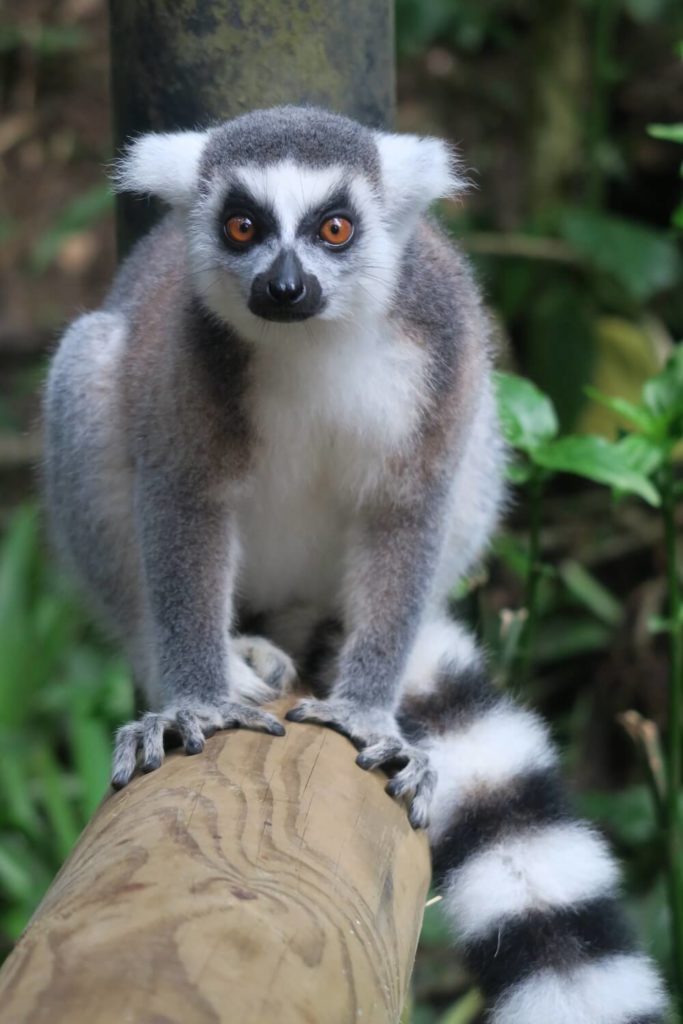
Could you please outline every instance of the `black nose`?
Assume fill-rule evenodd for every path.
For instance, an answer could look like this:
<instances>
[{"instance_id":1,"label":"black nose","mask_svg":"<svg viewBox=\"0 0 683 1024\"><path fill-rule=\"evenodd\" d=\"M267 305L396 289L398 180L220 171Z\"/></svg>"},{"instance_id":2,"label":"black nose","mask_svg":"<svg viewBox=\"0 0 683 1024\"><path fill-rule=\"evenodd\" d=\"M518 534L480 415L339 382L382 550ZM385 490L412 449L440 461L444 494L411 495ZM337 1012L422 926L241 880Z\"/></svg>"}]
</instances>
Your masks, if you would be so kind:
<instances>
[{"instance_id":1,"label":"black nose","mask_svg":"<svg viewBox=\"0 0 683 1024\"><path fill-rule=\"evenodd\" d=\"M301 265L295 253L285 248L271 266L268 276L267 291L270 298L279 305L293 305L304 297L305 291Z\"/></svg>"},{"instance_id":2,"label":"black nose","mask_svg":"<svg viewBox=\"0 0 683 1024\"><path fill-rule=\"evenodd\" d=\"M268 282L267 289L269 296L277 303L283 305L287 304L291 305L297 302L304 296L305 290L305 286L303 280L297 276L282 276Z\"/></svg>"}]
</instances>

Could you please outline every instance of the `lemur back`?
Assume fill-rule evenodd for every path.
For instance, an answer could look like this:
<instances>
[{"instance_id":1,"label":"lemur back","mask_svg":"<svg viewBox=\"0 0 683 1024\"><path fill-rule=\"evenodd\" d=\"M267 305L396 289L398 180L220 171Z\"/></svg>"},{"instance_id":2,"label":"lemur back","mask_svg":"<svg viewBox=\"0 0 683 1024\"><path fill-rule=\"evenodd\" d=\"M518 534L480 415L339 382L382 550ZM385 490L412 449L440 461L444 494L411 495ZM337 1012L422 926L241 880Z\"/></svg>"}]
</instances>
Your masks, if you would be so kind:
<instances>
[{"instance_id":1,"label":"lemur back","mask_svg":"<svg viewBox=\"0 0 683 1024\"><path fill-rule=\"evenodd\" d=\"M117 733L113 784L162 763L165 734L177 733L188 753L198 753L211 730L239 725L281 734L284 727L262 707L306 668L317 691L297 704L287 718L333 726L354 740L363 769L402 764L387 790L407 801L412 824L429 828L437 880L462 948L490 1000L490 1019L498 1024L628 1024L659 1020L664 1001L657 975L629 938L615 901L618 874L601 838L573 816L557 777L557 758L543 723L491 687L477 643L447 614L448 593L485 549L501 504L504 455L494 414L486 320L467 262L426 216L430 201L464 187L453 154L437 140L372 132L346 119L314 109L280 108L245 116L204 132L142 137L134 142L119 167L119 187L161 196L172 211L126 260L101 311L80 318L67 330L52 364L45 399L47 499L56 543L128 655L152 710Z\"/></svg>"}]
</instances>

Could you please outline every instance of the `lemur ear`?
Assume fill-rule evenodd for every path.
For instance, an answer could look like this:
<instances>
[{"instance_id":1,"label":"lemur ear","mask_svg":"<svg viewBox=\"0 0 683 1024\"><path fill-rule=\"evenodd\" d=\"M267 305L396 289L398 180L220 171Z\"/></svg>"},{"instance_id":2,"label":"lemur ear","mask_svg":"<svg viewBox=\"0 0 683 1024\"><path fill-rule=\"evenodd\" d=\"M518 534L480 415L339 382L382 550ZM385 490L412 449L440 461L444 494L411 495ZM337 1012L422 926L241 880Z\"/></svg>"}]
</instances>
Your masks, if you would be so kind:
<instances>
[{"instance_id":1,"label":"lemur ear","mask_svg":"<svg viewBox=\"0 0 683 1024\"><path fill-rule=\"evenodd\" d=\"M150 133L133 140L115 164L113 178L115 190L119 192L133 192L158 196L173 206L184 206L189 204L195 192L201 153L209 137L209 132L188 131L173 133Z\"/></svg>"},{"instance_id":2,"label":"lemur ear","mask_svg":"<svg viewBox=\"0 0 683 1024\"><path fill-rule=\"evenodd\" d=\"M386 202L392 214L410 216L411 210L418 216L436 199L455 196L467 187L467 183L460 173L459 162L455 152L445 141L436 138L405 134L377 133L376 138L380 158Z\"/></svg>"}]
</instances>

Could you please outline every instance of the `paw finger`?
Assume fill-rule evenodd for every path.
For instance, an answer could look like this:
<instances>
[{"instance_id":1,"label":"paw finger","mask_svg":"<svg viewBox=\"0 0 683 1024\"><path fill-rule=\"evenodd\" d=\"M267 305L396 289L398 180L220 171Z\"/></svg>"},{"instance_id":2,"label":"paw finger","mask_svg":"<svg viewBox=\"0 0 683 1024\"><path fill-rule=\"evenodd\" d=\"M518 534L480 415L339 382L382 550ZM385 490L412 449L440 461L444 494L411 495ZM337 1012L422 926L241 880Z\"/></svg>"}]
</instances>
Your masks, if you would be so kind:
<instances>
[{"instance_id":1,"label":"paw finger","mask_svg":"<svg viewBox=\"0 0 683 1024\"><path fill-rule=\"evenodd\" d=\"M429 812L437 779L437 775L434 771L419 764L415 766L411 763L387 784L386 790L392 797L399 798L412 794L409 807L409 821L414 828L426 828L429 820Z\"/></svg>"},{"instance_id":2,"label":"paw finger","mask_svg":"<svg viewBox=\"0 0 683 1024\"><path fill-rule=\"evenodd\" d=\"M117 731L114 751L111 782L113 788L120 789L128 783L134 774L137 762L137 754L141 738L141 728L139 723L130 723L123 726Z\"/></svg>"},{"instance_id":3,"label":"paw finger","mask_svg":"<svg viewBox=\"0 0 683 1024\"><path fill-rule=\"evenodd\" d=\"M327 724L331 719L330 711L325 706L322 702L308 701L302 701L286 713L286 719L290 721L299 722L311 722L319 724Z\"/></svg>"},{"instance_id":4,"label":"paw finger","mask_svg":"<svg viewBox=\"0 0 683 1024\"><path fill-rule=\"evenodd\" d=\"M281 736L285 734L285 729L275 716L267 712L254 708L238 706L226 715L226 728L239 725L248 728L269 733L269 734Z\"/></svg>"},{"instance_id":5,"label":"paw finger","mask_svg":"<svg viewBox=\"0 0 683 1024\"><path fill-rule=\"evenodd\" d=\"M200 753L204 747L204 735L197 716L191 712L184 710L179 710L176 717L176 722L186 754L193 755Z\"/></svg>"},{"instance_id":6,"label":"paw finger","mask_svg":"<svg viewBox=\"0 0 683 1024\"><path fill-rule=\"evenodd\" d=\"M386 790L392 797L400 797L409 793L422 794L431 799L436 783L436 773L419 762L411 761L408 765L394 776L387 785Z\"/></svg>"},{"instance_id":7,"label":"paw finger","mask_svg":"<svg viewBox=\"0 0 683 1024\"><path fill-rule=\"evenodd\" d=\"M437 773L430 769L426 769L414 789L414 795L410 805L409 814L409 821L413 828L427 828L429 821L429 814L437 781Z\"/></svg>"},{"instance_id":8,"label":"paw finger","mask_svg":"<svg viewBox=\"0 0 683 1024\"><path fill-rule=\"evenodd\" d=\"M387 739L375 743L367 747L360 753L356 759L356 763L365 770L371 770L377 768L386 763L397 758L405 745L399 739Z\"/></svg>"},{"instance_id":9,"label":"paw finger","mask_svg":"<svg viewBox=\"0 0 683 1024\"><path fill-rule=\"evenodd\" d=\"M408 814L409 822L414 829L426 829L429 823L429 814L431 799L423 796L416 796L411 803Z\"/></svg>"},{"instance_id":10,"label":"paw finger","mask_svg":"<svg viewBox=\"0 0 683 1024\"><path fill-rule=\"evenodd\" d=\"M142 771L147 773L157 769L162 763L164 756L164 734L167 723L160 714L146 714L142 721Z\"/></svg>"}]
</instances>

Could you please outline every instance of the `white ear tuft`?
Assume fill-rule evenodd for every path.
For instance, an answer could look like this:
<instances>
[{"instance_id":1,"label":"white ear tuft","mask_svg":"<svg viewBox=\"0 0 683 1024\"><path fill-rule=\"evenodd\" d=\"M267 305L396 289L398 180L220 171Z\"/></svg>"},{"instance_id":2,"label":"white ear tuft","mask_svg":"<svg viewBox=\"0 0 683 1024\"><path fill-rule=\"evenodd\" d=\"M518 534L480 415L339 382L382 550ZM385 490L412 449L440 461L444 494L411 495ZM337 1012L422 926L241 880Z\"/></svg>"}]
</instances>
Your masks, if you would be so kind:
<instances>
[{"instance_id":1,"label":"white ear tuft","mask_svg":"<svg viewBox=\"0 0 683 1024\"><path fill-rule=\"evenodd\" d=\"M437 138L395 134L377 133L376 140L380 157L385 194L388 208L394 214L409 214L411 209L419 216L435 199L455 196L467 187L467 181L459 174L459 163L454 150L445 142Z\"/></svg>"},{"instance_id":2,"label":"white ear tuft","mask_svg":"<svg viewBox=\"0 0 683 1024\"><path fill-rule=\"evenodd\" d=\"M115 190L122 193L127 191L158 196L173 206L190 204L197 182L200 157L209 136L209 132L188 131L162 134L155 133L145 134L132 141L122 156L116 161L113 178Z\"/></svg>"}]
</instances>

